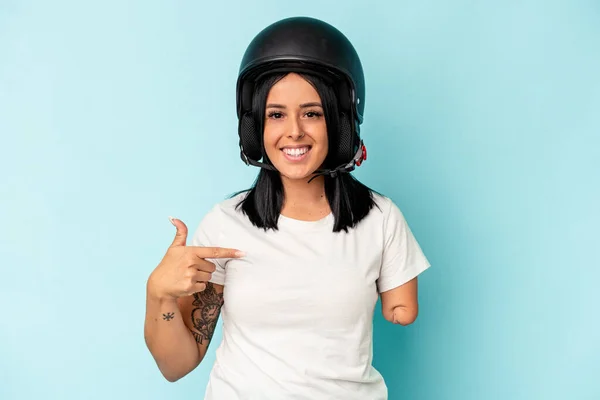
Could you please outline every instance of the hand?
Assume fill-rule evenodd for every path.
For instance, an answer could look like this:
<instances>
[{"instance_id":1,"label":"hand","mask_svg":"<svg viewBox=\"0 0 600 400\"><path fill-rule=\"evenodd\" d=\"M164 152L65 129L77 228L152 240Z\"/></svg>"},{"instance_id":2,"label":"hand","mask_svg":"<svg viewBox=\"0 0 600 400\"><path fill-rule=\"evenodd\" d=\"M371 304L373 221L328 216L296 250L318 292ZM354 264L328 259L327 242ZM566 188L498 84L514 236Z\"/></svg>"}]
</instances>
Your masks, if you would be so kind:
<instances>
[{"instance_id":1,"label":"hand","mask_svg":"<svg viewBox=\"0 0 600 400\"><path fill-rule=\"evenodd\" d=\"M170 298L174 299L203 291L215 270L215 265L204 258L242 258L243 253L235 249L215 247L186 246L188 231L187 226L180 220L170 218L177 231L175 237L162 260L150 276L148 280L148 292L159 298Z\"/></svg>"}]
</instances>

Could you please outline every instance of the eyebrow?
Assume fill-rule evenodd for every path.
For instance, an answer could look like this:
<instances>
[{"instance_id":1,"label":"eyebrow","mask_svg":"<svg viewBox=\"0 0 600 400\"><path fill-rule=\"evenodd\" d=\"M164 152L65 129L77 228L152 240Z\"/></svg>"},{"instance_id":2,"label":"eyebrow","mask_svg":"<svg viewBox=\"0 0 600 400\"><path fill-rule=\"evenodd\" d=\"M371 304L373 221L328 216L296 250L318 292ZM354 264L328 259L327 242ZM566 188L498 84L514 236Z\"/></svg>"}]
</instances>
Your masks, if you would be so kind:
<instances>
[{"instance_id":1,"label":"eyebrow","mask_svg":"<svg viewBox=\"0 0 600 400\"><path fill-rule=\"evenodd\" d=\"M317 102L311 102L307 103L304 103L300 105L300 108L305 108L317 106L318 107L322 107L321 103ZM285 105L279 104L269 103L271 104L267 104L267 108L272 108L285 109L286 107Z\"/></svg>"}]
</instances>

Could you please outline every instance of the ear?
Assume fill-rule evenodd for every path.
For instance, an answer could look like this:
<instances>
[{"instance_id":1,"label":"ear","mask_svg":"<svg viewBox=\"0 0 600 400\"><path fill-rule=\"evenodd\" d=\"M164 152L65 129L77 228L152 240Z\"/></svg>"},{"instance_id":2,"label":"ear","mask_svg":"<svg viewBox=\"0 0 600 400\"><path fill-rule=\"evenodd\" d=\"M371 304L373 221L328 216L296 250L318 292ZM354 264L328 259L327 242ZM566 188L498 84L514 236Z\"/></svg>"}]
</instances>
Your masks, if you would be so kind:
<instances>
[{"instance_id":1,"label":"ear","mask_svg":"<svg viewBox=\"0 0 600 400\"><path fill-rule=\"evenodd\" d=\"M239 121L239 129L240 145L244 154L249 158L255 161L260 160L263 154L262 147L262 137L258 131L256 122L253 114L250 110L242 114Z\"/></svg>"},{"instance_id":2,"label":"ear","mask_svg":"<svg viewBox=\"0 0 600 400\"><path fill-rule=\"evenodd\" d=\"M339 119L339 129L336 148L332 149L334 156L333 160L338 164L345 162L349 162L353 157L356 151L355 146L356 147L354 133L352 127L351 115L345 111L341 111Z\"/></svg>"}]
</instances>

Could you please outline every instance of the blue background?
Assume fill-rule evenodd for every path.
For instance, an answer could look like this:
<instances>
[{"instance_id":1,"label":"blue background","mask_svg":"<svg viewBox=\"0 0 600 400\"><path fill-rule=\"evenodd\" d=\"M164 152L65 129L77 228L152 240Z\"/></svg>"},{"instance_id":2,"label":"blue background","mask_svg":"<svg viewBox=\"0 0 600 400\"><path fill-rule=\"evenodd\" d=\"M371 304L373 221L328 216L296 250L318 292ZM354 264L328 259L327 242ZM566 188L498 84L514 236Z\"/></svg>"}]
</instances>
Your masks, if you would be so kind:
<instances>
[{"instance_id":1,"label":"blue background","mask_svg":"<svg viewBox=\"0 0 600 400\"><path fill-rule=\"evenodd\" d=\"M362 56L367 80L366 117L362 130L370 157L355 174L367 184L391 197L401 208L433 266L420 280L421 313L416 323L408 327L392 326L377 314L375 322L375 364L387 380L391 400L600 399L599 269L598 238L600 190L600 7L599 1L398 1L350 2L311 0L299 2L261 1L6 1L0 1L0 266L0 399L201 399L214 356L214 344L205 363L174 385L162 379L144 343L145 282L175 235L168 215L183 219L192 230L215 202L251 184L258 170L244 165L238 157L234 92L238 64L249 40L266 25L286 16L309 15L324 19L344 31Z\"/></svg>"}]
</instances>

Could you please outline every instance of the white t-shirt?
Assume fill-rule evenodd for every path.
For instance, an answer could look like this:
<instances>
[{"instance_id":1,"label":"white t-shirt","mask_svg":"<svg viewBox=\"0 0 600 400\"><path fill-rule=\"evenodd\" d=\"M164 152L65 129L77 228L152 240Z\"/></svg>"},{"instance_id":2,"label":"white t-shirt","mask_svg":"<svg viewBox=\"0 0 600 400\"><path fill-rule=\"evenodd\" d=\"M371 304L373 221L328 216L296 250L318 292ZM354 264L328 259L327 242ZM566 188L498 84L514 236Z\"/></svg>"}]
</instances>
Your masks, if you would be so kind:
<instances>
[{"instance_id":1,"label":"white t-shirt","mask_svg":"<svg viewBox=\"0 0 600 400\"><path fill-rule=\"evenodd\" d=\"M291 399L314 400L387 400L387 388L381 375L372 365L372 334L373 314L379 293L400 286L418 275L430 266L398 207L389 198L375 194L377 205L360 224L348 232L333 233L333 214L318 221L302 221L280 216L279 231L264 231L253 226L245 215L235 208L244 193L217 204L202 220L190 243L195 246L215 246L239 249L247 254L244 258L212 260L217 266L210 282L224 285L224 304L221 311L223 339L216 351L216 360L210 375L204 400L286 400Z\"/></svg>"}]
</instances>

